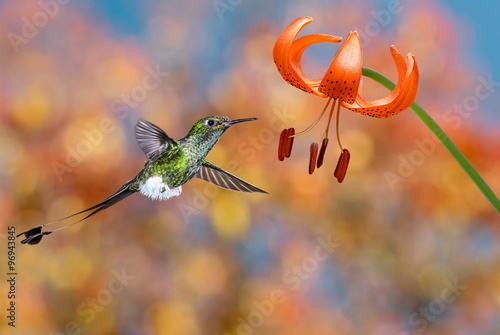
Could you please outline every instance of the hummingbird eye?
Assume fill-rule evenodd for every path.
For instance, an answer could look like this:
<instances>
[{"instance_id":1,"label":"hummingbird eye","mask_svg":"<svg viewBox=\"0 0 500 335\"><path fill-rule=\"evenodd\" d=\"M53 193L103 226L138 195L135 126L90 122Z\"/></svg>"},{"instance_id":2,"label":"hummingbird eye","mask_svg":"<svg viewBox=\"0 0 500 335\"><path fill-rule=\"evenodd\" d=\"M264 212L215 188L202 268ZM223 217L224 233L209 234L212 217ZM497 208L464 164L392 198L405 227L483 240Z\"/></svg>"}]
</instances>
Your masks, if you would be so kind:
<instances>
[{"instance_id":1,"label":"hummingbird eye","mask_svg":"<svg viewBox=\"0 0 500 335\"><path fill-rule=\"evenodd\" d=\"M207 120L205 123L205 125L211 127L215 126L216 122L214 120L210 119L211 120Z\"/></svg>"}]
</instances>

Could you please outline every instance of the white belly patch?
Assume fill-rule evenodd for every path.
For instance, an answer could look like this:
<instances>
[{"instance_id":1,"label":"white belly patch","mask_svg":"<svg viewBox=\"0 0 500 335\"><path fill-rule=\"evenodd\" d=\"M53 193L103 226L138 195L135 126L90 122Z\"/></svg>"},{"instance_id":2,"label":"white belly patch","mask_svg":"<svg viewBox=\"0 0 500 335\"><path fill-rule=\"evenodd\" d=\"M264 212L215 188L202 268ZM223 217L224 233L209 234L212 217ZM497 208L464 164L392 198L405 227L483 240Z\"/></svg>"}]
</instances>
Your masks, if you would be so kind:
<instances>
[{"instance_id":1,"label":"white belly patch","mask_svg":"<svg viewBox=\"0 0 500 335\"><path fill-rule=\"evenodd\" d=\"M151 177L147 179L145 183L140 184L139 191L140 189L140 193L154 200L166 200L175 196L179 196L182 191L182 187L180 186L174 189L170 189L167 184L163 183L163 179L159 176L154 176L156 177Z\"/></svg>"}]
</instances>

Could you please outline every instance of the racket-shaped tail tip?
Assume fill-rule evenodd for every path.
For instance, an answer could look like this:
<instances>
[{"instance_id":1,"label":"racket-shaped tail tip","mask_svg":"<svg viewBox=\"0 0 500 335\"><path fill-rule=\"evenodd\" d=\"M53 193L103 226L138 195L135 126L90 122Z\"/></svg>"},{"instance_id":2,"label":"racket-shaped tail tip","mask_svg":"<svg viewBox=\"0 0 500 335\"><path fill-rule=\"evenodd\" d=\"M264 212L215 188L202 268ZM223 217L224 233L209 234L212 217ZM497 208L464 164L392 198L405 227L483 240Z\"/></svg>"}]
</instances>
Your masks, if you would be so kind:
<instances>
[{"instance_id":1,"label":"racket-shaped tail tip","mask_svg":"<svg viewBox=\"0 0 500 335\"><path fill-rule=\"evenodd\" d=\"M25 239L20 242L23 244L35 245L39 243L44 235L47 235L52 233L52 231L42 232L42 226L38 226L29 230L18 235L16 236L18 237L24 234L25 238Z\"/></svg>"}]
</instances>

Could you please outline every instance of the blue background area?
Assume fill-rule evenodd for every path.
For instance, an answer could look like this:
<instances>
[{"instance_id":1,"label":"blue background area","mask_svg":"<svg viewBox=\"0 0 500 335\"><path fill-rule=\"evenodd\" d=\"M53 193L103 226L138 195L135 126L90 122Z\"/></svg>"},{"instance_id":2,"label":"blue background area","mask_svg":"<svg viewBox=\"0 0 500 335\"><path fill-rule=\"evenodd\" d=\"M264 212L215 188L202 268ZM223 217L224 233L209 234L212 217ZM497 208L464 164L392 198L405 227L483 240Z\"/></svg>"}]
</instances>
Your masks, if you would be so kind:
<instances>
[{"instance_id":1,"label":"blue background area","mask_svg":"<svg viewBox=\"0 0 500 335\"><path fill-rule=\"evenodd\" d=\"M114 33L126 35L128 34L141 35L144 29L148 18L144 11L144 5L147 1L126 0L122 1L116 0L103 1L95 0L91 0L93 10L96 17L103 19L106 21Z\"/></svg>"},{"instance_id":2,"label":"blue background area","mask_svg":"<svg viewBox=\"0 0 500 335\"><path fill-rule=\"evenodd\" d=\"M463 42L471 47L469 51L472 58L483 66L492 69L494 78L500 78L500 63L498 62L500 34L497 27L500 9L500 2L494 1L465 1L441 0L442 5L448 8L456 17L460 21L466 21L469 27L473 27L475 31L471 36L475 36L475 40ZM90 2L95 15L105 20L109 25L113 32L119 35L129 35L127 34L140 35L143 33L148 17L146 8L149 1L140 2L135 0L110 0L106 1L92 0ZM235 16L228 15L228 20ZM215 11L209 13L215 15Z\"/></svg>"},{"instance_id":3,"label":"blue background area","mask_svg":"<svg viewBox=\"0 0 500 335\"><path fill-rule=\"evenodd\" d=\"M475 39L466 43L471 46L470 53L477 61L492 69L494 73L493 78L500 78L500 65L498 61L499 47L498 41L500 36L498 29L498 24L500 8L500 2L496 1L462 1L444 0L443 4L447 6L452 13L454 13L458 21L464 20L469 22L470 26L474 28Z\"/></svg>"}]
</instances>

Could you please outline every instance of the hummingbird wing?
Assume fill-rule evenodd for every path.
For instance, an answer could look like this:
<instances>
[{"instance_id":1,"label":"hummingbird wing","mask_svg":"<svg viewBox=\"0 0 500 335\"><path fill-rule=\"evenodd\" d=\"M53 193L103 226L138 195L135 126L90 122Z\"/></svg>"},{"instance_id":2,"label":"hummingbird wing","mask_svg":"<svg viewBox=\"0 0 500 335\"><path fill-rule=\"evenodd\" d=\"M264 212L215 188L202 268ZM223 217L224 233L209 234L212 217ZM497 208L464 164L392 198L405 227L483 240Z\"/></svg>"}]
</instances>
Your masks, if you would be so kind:
<instances>
[{"instance_id":1,"label":"hummingbird wing","mask_svg":"<svg viewBox=\"0 0 500 335\"><path fill-rule=\"evenodd\" d=\"M242 192L247 192L251 193L255 192L264 193L268 194L269 193L255 186L232 174L226 171L212 163L206 160L204 160L200 168L195 176L197 178L208 182L225 189L237 191Z\"/></svg>"},{"instance_id":2,"label":"hummingbird wing","mask_svg":"<svg viewBox=\"0 0 500 335\"><path fill-rule=\"evenodd\" d=\"M148 158L148 159L153 161L157 159L161 154L171 147L176 145L176 142L171 138L161 129L155 125L143 119L139 119L135 127L135 136L139 146Z\"/></svg>"}]
</instances>

